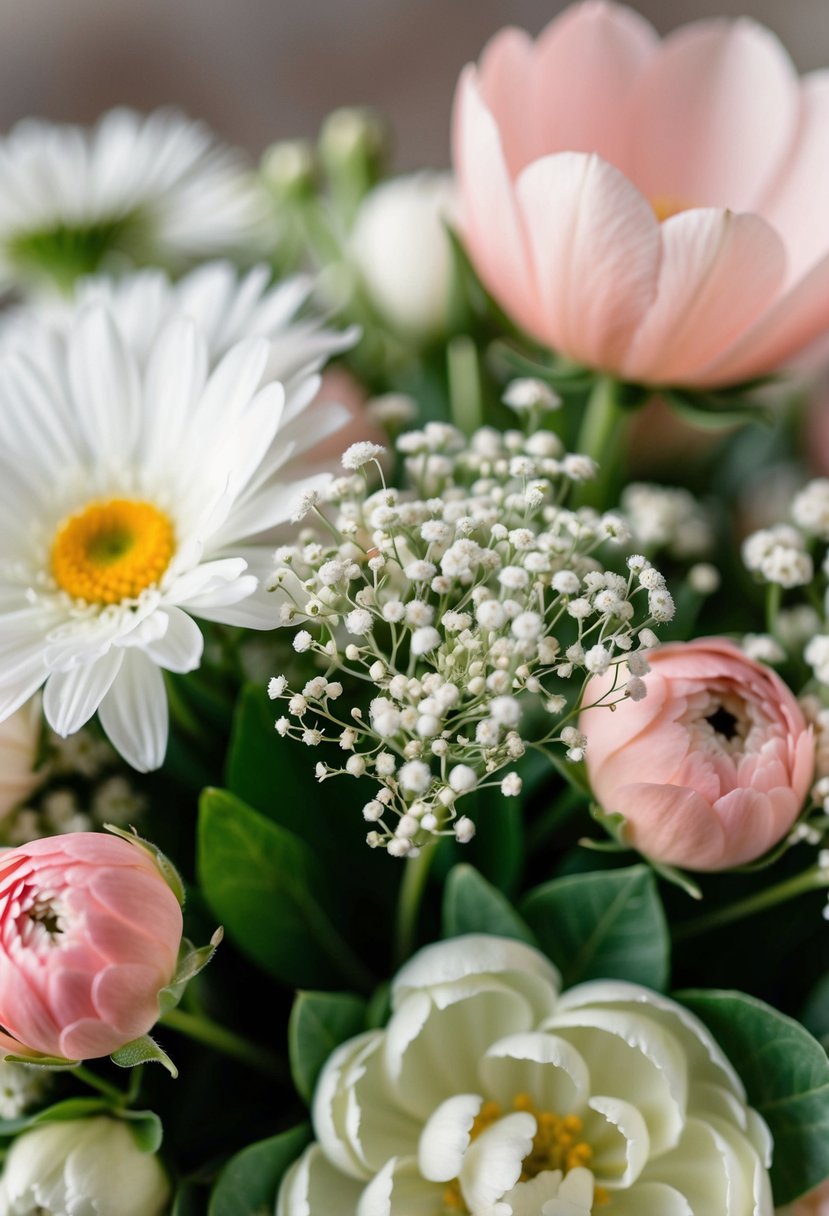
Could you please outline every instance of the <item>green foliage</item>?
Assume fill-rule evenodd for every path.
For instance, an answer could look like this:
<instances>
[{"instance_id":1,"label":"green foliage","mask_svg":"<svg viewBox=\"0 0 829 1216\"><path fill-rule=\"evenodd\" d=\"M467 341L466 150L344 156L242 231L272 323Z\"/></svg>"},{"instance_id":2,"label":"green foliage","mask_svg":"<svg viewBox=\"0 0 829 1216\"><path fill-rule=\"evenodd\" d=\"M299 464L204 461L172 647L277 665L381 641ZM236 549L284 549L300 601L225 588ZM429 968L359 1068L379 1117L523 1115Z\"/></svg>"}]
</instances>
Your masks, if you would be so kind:
<instances>
[{"instance_id":1,"label":"green foliage","mask_svg":"<svg viewBox=\"0 0 829 1216\"><path fill-rule=\"evenodd\" d=\"M291 986L332 986L344 979L359 987L370 986L370 978L335 926L334 891L313 849L297 835L266 819L230 793L208 788L200 800L197 863L200 884L206 900L239 948L267 972Z\"/></svg>"},{"instance_id":2,"label":"green foliage","mask_svg":"<svg viewBox=\"0 0 829 1216\"><path fill-rule=\"evenodd\" d=\"M753 997L730 991L690 991L678 994L678 998L707 1025L741 1077L750 1102L766 1120L775 1143L771 1174L775 1202L779 1205L788 1204L829 1176L829 1061L823 1048L800 1024Z\"/></svg>"},{"instance_id":3,"label":"green foliage","mask_svg":"<svg viewBox=\"0 0 829 1216\"><path fill-rule=\"evenodd\" d=\"M110 1058L117 1066L125 1068L132 1068L148 1062L159 1062L174 1078L178 1076L178 1070L166 1052L147 1034L128 1043L111 1054Z\"/></svg>"},{"instance_id":4,"label":"green foliage","mask_svg":"<svg viewBox=\"0 0 829 1216\"><path fill-rule=\"evenodd\" d=\"M471 933L486 933L517 939L533 945L537 944L533 933L504 895L487 881L472 867L466 864L458 864L450 871L445 887L443 905L443 931L445 936L450 937Z\"/></svg>"},{"instance_id":5,"label":"green foliage","mask_svg":"<svg viewBox=\"0 0 829 1216\"><path fill-rule=\"evenodd\" d=\"M301 1125L290 1130L248 1146L231 1158L224 1167L212 1192L208 1209L208 1216L272 1216L278 1187L285 1172L311 1139L311 1133L308 1125Z\"/></svg>"},{"instance_id":6,"label":"green foliage","mask_svg":"<svg viewBox=\"0 0 829 1216\"><path fill-rule=\"evenodd\" d=\"M553 880L534 889L523 900L520 909L541 947L558 967L566 985L597 978L619 978L664 991L669 974L669 939L667 925L652 871L645 864L626 868L570 875Z\"/></svg>"},{"instance_id":7,"label":"green foliage","mask_svg":"<svg viewBox=\"0 0 829 1216\"><path fill-rule=\"evenodd\" d=\"M332 1052L342 1043L360 1033L366 1026L366 1002L360 998L349 994L310 992L299 992L294 1002L288 1028L288 1041L291 1073L298 1092L309 1105L319 1073Z\"/></svg>"}]
</instances>

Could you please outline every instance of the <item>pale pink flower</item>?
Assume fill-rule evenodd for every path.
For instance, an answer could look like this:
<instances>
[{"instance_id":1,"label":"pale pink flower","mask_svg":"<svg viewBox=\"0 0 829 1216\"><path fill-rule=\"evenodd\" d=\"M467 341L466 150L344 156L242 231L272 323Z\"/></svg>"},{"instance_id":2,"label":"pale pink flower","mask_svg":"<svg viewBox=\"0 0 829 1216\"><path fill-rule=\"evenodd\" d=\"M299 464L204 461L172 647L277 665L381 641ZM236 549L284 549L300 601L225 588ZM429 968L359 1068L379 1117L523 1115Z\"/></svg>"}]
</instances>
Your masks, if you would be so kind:
<instances>
[{"instance_id":1,"label":"pale pink flower","mask_svg":"<svg viewBox=\"0 0 829 1216\"><path fill-rule=\"evenodd\" d=\"M664 646L648 652L647 696L641 701L620 700L614 710L594 704L612 684L612 674L591 679L585 694L586 706L578 726L587 736L586 762L593 793L606 814L620 813L626 819L625 838L646 857L703 872L725 869L756 859L778 842L794 823L811 784L814 770L814 740L795 697L775 673L749 658L730 642L716 637Z\"/></svg>"},{"instance_id":2,"label":"pale pink flower","mask_svg":"<svg viewBox=\"0 0 829 1216\"><path fill-rule=\"evenodd\" d=\"M826 1181L794 1204L777 1210L776 1216L829 1216L829 1181Z\"/></svg>"},{"instance_id":3,"label":"pale pink flower","mask_svg":"<svg viewBox=\"0 0 829 1216\"><path fill-rule=\"evenodd\" d=\"M454 147L460 189L463 238L484 284L527 333L574 360L640 383L708 386L736 382L776 368L829 328L829 177L824 133L829 122L829 74L816 72L800 80L774 34L749 19L701 21L681 28L661 42L649 23L630 9L597 0L567 8L534 42L519 29L506 28L489 43L478 66L466 67L456 97Z\"/></svg>"},{"instance_id":4,"label":"pale pink flower","mask_svg":"<svg viewBox=\"0 0 829 1216\"><path fill-rule=\"evenodd\" d=\"M43 780L44 772L36 770L36 764L42 729L41 698L38 694L0 724L0 820L27 798Z\"/></svg>"},{"instance_id":5,"label":"pale pink flower","mask_svg":"<svg viewBox=\"0 0 829 1216\"><path fill-rule=\"evenodd\" d=\"M159 1017L159 993L174 977L182 931L181 907L149 852L122 839L95 833L72 833L39 840L0 853L0 1028L0 1051L16 1054L38 1054L75 1060L105 1056L146 1033Z\"/></svg>"}]
</instances>

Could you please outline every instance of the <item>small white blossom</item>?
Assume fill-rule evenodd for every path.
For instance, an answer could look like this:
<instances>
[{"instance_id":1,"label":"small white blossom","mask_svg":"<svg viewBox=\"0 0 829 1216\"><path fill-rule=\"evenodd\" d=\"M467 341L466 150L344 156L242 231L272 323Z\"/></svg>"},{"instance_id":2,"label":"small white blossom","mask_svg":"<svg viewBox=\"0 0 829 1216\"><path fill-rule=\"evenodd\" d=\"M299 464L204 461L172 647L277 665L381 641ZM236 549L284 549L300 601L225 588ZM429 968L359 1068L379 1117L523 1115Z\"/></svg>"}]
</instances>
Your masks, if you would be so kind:
<instances>
[{"instance_id":1,"label":"small white blossom","mask_svg":"<svg viewBox=\"0 0 829 1216\"><path fill-rule=\"evenodd\" d=\"M521 777L516 772L511 772L504 777L501 783L501 792L504 796L511 797L520 795L523 785Z\"/></svg>"},{"instance_id":2,"label":"small white blossom","mask_svg":"<svg viewBox=\"0 0 829 1216\"><path fill-rule=\"evenodd\" d=\"M344 468L353 471L358 469L370 462L376 460L387 451L384 447L373 442L363 441L351 445L343 454L341 461Z\"/></svg>"},{"instance_id":3,"label":"small white blossom","mask_svg":"<svg viewBox=\"0 0 829 1216\"><path fill-rule=\"evenodd\" d=\"M373 619L371 614L368 610L361 608L353 610L346 615L345 620L345 626L349 633L359 636L363 636L371 632L373 625Z\"/></svg>"},{"instance_id":4,"label":"small white blossom","mask_svg":"<svg viewBox=\"0 0 829 1216\"><path fill-rule=\"evenodd\" d=\"M269 698L273 700L282 696L288 684L287 678L283 675L272 677L268 684L267 690Z\"/></svg>"},{"instance_id":5,"label":"small white blossom","mask_svg":"<svg viewBox=\"0 0 829 1216\"><path fill-rule=\"evenodd\" d=\"M295 651L299 653L305 652L310 648L313 643L312 635L306 630L301 630L294 636L292 644Z\"/></svg>"},{"instance_id":6,"label":"small white blossom","mask_svg":"<svg viewBox=\"0 0 829 1216\"><path fill-rule=\"evenodd\" d=\"M431 782L431 771L425 762L417 760L406 762L398 772L398 780L401 788L417 794L422 794L427 790Z\"/></svg>"}]
</instances>

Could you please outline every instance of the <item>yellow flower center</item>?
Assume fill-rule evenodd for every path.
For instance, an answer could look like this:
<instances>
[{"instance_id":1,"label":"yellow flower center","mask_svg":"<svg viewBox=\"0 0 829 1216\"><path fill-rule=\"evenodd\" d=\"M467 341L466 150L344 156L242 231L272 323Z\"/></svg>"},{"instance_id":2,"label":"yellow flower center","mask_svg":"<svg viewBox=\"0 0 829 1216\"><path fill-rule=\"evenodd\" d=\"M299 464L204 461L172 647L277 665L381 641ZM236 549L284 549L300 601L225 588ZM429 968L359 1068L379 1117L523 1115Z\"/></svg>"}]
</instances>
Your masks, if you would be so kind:
<instances>
[{"instance_id":1,"label":"yellow flower center","mask_svg":"<svg viewBox=\"0 0 829 1216\"><path fill-rule=\"evenodd\" d=\"M660 223L690 208L694 205L670 195L652 197L650 201L651 207L657 219Z\"/></svg>"},{"instance_id":2,"label":"yellow flower center","mask_svg":"<svg viewBox=\"0 0 829 1216\"><path fill-rule=\"evenodd\" d=\"M52 573L59 587L73 598L92 604L113 604L137 597L142 591L158 582L166 570L175 549L174 529L168 516L150 503L123 499L113 499L105 502L94 502L62 522L56 533L51 552Z\"/></svg>"},{"instance_id":3,"label":"yellow flower center","mask_svg":"<svg viewBox=\"0 0 829 1216\"><path fill-rule=\"evenodd\" d=\"M546 1171L560 1170L564 1174L577 1167L589 1168L594 1150L582 1139L583 1123L580 1117L572 1114L563 1116L547 1111L539 1111L528 1094L522 1092L513 1099L513 1110L530 1113L535 1118L537 1126L531 1150L522 1162L522 1170L519 1181L526 1182ZM504 1116L504 1111L498 1102L490 1101L484 1103L474 1121L470 1133L471 1142ZM459 1180L454 1178L446 1187L442 1198L445 1212L454 1216L468 1213L461 1191ZM597 1186L594 1193L594 1206L600 1206L608 1201L607 1191Z\"/></svg>"}]
</instances>

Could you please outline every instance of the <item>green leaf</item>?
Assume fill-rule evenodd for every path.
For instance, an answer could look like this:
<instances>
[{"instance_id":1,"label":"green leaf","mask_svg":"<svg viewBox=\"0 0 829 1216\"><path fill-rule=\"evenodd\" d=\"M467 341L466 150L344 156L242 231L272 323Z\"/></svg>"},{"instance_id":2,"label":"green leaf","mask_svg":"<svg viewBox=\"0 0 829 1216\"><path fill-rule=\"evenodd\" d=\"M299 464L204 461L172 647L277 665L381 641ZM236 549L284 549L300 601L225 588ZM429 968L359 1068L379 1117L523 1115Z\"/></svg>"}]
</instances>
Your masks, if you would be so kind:
<instances>
[{"instance_id":1,"label":"green leaf","mask_svg":"<svg viewBox=\"0 0 829 1216\"><path fill-rule=\"evenodd\" d=\"M182 939L179 954L176 972L170 984L159 991L159 1003L163 1014L178 1005L189 981L197 975L210 961L223 938L223 930L220 926L213 934L207 946L197 948L186 938Z\"/></svg>"},{"instance_id":2,"label":"green leaf","mask_svg":"<svg viewBox=\"0 0 829 1216\"><path fill-rule=\"evenodd\" d=\"M559 968L566 985L597 978L619 978L664 991L669 971L669 939L667 925L653 874L645 864L627 868L585 873L558 878L536 888L525 897L520 909L542 948Z\"/></svg>"},{"instance_id":3,"label":"green leaf","mask_svg":"<svg viewBox=\"0 0 829 1216\"><path fill-rule=\"evenodd\" d=\"M705 1023L739 1074L745 1086L750 1104L765 1118L774 1139L774 1151L771 1176L776 1205L790 1204L829 1175L829 1061L822 1046L797 1022L753 997L731 991L688 991L677 994L677 998Z\"/></svg>"},{"instance_id":4,"label":"green leaf","mask_svg":"<svg viewBox=\"0 0 829 1216\"><path fill-rule=\"evenodd\" d=\"M127 1109L122 1109L117 1112L118 1116L130 1124L130 1130L140 1151L147 1153L157 1153L161 1147L163 1139L163 1128L159 1116L152 1111L146 1110L139 1111Z\"/></svg>"},{"instance_id":5,"label":"green leaf","mask_svg":"<svg viewBox=\"0 0 829 1216\"><path fill-rule=\"evenodd\" d=\"M175 1079L178 1075L178 1070L166 1052L148 1035L144 1035L130 1042L111 1054L110 1058L117 1066L125 1068L131 1068L147 1062L159 1062Z\"/></svg>"},{"instance_id":6,"label":"green leaf","mask_svg":"<svg viewBox=\"0 0 829 1216\"><path fill-rule=\"evenodd\" d=\"M458 864L450 871L445 887L442 913L444 936L451 937L471 933L485 933L517 939L537 946L535 936L506 897L486 880L470 865Z\"/></svg>"},{"instance_id":7,"label":"green leaf","mask_svg":"<svg viewBox=\"0 0 829 1216\"><path fill-rule=\"evenodd\" d=\"M345 978L352 987L371 988L372 978L334 925L333 885L310 846L290 832L262 816L233 795L221 790L207 789L200 800L197 858L199 881L206 900L239 948L263 969L291 986L325 987Z\"/></svg>"},{"instance_id":8,"label":"green leaf","mask_svg":"<svg viewBox=\"0 0 829 1216\"><path fill-rule=\"evenodd\" d=\"M221 1173L212 1192L208 1209L208 1216L272 1216L278 1188L284 1174L312 1138L309 1125L302 1125L246 1147L228 1161Z\"/></svg>"},{"instance_id":9,"label":"green leaf","mask_svg":"<svg viewBox=\"0 0 829 1216\"><path fill-rule=\"evenodd\" d=\"M141 837L133 830L128 830L112 824L104 824L106 830L145 852L151 857L165 881L172 891L180 905L183 905L185 896L184 883L177 869L161 850L152 842Z\"/></svg>"},{"instance_id":10,"label":"green leaf","mask_svg":"<svg viewBox=\"0 0 829 1216\"><path fill-rule=\"evenodd\" d=\"M319 1073L331 1053L342 1043L363 1031L366 1023L366 1002L360 998L349 994L310 992L299 992L294 1002L288 1026L289 1056L292 1076L298 1092L309 1105Z\"/></svg>"}]
</instances>

